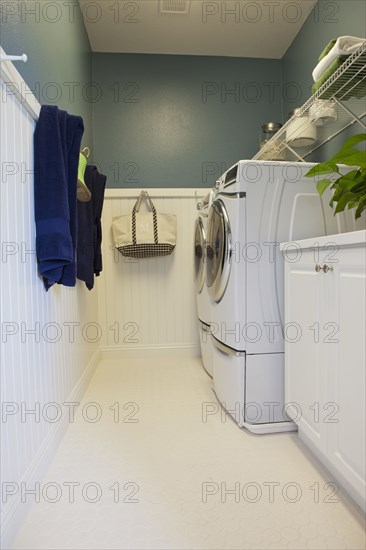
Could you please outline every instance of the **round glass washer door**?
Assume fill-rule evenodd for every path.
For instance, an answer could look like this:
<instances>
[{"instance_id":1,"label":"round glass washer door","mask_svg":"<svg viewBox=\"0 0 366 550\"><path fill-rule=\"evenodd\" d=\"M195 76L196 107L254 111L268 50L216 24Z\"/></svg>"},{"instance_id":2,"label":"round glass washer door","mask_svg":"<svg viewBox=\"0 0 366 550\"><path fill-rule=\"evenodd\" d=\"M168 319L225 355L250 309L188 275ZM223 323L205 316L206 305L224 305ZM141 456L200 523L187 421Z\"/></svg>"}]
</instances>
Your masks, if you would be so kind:
<instances>
[{"instance_id":1,"label":"round glass washer door","mask_svg":"<svg viewBox=\"0 0 366 550\"><path fill-rule=\"evenodd\" d=\"M215 302L219 303L224 295L229 280L231 268L232 236L229 220L224 203L219 198L212 203L209 212L207 236L206 282L210 296Z\"/></svg>"},{"instance_id":2,"label":"round glass washer door","mask_svg":"<svg viewBox=\"0 0 366 550\"><path fill-rule=\"evenodd\" d=\"M201 293L205 282L205 273L206 251L206 235L203 223L201 217L197 217L195 225L195 239L194 258L195 280L196 290L199 295Z\"/></svg>"}]
</instances>

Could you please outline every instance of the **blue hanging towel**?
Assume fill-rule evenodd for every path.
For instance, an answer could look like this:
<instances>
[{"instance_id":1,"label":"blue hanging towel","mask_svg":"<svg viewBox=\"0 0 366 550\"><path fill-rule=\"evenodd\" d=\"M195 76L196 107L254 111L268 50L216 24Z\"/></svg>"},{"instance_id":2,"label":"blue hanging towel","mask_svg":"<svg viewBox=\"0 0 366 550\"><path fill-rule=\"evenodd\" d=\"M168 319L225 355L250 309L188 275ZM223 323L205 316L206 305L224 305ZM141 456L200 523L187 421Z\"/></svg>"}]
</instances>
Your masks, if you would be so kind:
<instances>
[{"instance_id":1,"label":"blue hanging towel","mask_svg":"<svg viewBox=\"0 0 366 550\"><path fill-rule=\"evenodd\" d=\"M94 286L94 275L99 276L102 269L102 253L101 249L102 239L102 227L101 222L106 182L106 176L100 173L95 165L90 165L86 167L85 178L85 182L91 193L92 199L88 202L82 202L78 201L78 240L77 263L77 277L86 283L87 288L91 291Z\"/></svg>"},{"instance_id":2,"label":"blue hanging towel","mask_svg":"<svg viewBox=\"0 0 366 550\"><path fill-rule=\"evenodd\" d=\"M82 118L70 115L54 106L42 106L34 135L34 184L35 206L36 236L36 248L40 274L43 278L46 290L56 283L68 286L76 286L77 209L77 180L79 156L84 126Z\"/></svg>"}]
</instances>

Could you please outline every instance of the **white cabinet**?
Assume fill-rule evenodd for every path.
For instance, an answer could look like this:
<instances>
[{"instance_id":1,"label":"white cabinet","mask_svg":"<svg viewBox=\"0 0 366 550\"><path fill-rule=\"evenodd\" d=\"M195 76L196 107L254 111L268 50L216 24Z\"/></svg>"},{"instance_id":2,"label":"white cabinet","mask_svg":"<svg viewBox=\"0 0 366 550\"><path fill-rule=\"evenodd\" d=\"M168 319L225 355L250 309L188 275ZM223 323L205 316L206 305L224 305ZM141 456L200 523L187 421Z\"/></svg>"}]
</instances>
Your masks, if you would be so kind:
<instances>
[{"instance_id":1,"label":"white cabinet","mask_svg":"<svg viewBox=\"0 0 366 550\"><path fill-rule=\"evenodd\" d=\"M366 265L365 230L351 233L318 238L316 244L310 240L300 241L294 245L282 245L285 267L285 399L289 416L298 424L299 434L358 503L365 509L365 388L366 280L365 269Z\"/></svg>"},{"instance_id":2,"label":"white cabinet","mask_svg":"<svg viewBox=\"0 0 366 550\"><path fill-rule=\"evenodd\" d=\"M365 394L366 390L365 373L366 297L365 258L365 248L340 250L340 261L333 274L333 287L331 297L335 318L339 324L339 342L336 346L332 346L329 354L328 395L328 400L332 398L339 405L339 421L328 425L328 447L329 457L333 465L341 470L346 479L357 488L365 490Z\"/></svg>"},{"instance_id":3,"label":"white cabinet","mask_svg":"<svg viewBox=\"0 0 366 550\"><path fill-rule=\"evenodd\" d=\"M314 269L314 261L312 252L306 251L298 263L286 263L285 274L285 399L288 409L287 413L297 423L312 442L320 448L323 446L323 436L321 427L314 412L314 403L320 402L321 398L320 392L324 376L323 359L320 346L314 343L314 332L311 328L317 320L321 325L323 313L322 309L323 279Z\"/></svg>"}]
</instances>

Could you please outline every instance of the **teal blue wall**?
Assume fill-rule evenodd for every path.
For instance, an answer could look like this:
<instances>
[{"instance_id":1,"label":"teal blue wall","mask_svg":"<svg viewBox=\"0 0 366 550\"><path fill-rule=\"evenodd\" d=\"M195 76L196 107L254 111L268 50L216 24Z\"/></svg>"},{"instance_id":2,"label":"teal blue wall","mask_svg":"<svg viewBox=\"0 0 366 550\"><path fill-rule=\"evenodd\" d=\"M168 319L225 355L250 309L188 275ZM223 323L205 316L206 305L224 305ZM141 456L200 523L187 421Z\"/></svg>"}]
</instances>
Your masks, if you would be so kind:
<instances>
[{"instance_id":1,"label":"teal blue wall","mask_svg":"<svg viewBox=\"0 0 366 550\"><path fill-rule=\"evenodd\" d=\"M40 102L46 104L55 104L73 114L81 115L84 119L85 129L83 141L84 145L92 145L93 129L92 102L88 100L87 93L93 91L87 86L91 79L91 50L78 1L60 2L26 1L9 0L5 2L1 1L1 45L8 54L26 53L30 59L27 64L19 62L15 65Z\"/></svg>"},{"instance_id":2,"label":"teal blue wall","mask_svg":"<svg viewBox=\"0 0 366 550\"><path fill-rule=\"evenodd\" d=\"M225 169L240 158L251 158L258 148L260 126L268 120L283 121L292 108L302 104L311 94L312 72L320 52L331 38L344 34L365 36L366 3L360 0L320 1L281 60L215 57L114 54L92 54L77 0L59 4L59 11L54 7L56 3L9 0L1 3L2 13L1 44L7 53L28 53L28 64L17 63L18 69L41 103L56 104L72 113L83 115L86 130L82 144L92 146L94 160L107 175L109 187L183 187L210 186ZM326 159L344 139L342 135L325 150L319 152L314 160ZM26 5L28 12L22 12L21 7ZM94 87L87 86L93 78Z\"/></svg>"},{"instance_id":3,"label":"teal blue wall","mask_svg":"<svg viewBox=\"0 0 366 550\"><path fill-rule=\"evenodd\" d=\"M258 149L260 127L265 121L282 119L281 78L281 62L277 60L213 57L156 55L104 54L93 54L93 78L103 89L101 100L94 104L94 159L108 177L108 186L113 187L186 187L211 186L224 170L240 158L251 158ZM272 99L270 89L274 90Z\"/></svg>"}]
</instances>

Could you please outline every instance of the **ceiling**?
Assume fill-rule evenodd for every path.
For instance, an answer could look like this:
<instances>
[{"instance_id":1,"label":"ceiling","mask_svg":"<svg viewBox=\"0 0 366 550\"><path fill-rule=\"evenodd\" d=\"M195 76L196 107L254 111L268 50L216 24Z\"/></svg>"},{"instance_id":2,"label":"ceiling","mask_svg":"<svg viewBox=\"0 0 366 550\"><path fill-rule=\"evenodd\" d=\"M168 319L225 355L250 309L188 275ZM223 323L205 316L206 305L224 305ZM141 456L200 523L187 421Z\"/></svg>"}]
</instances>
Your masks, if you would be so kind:
<instances>
[{"instance_id":1,"label":"ceiling","mask_svg":"<svg viewBox=\"0 0 366 550\"><path fill-rule=\"evenodd\" d=\"M264 58L281 59L297 34L317 0L298 0L292 3L287 0L267 1L243 1L159 0L104 0L100 2L91 2L87 0L79 0L93 52L199 55ZM173 13L162 12L161 8L167 9Z\"/></svg>"}]
</instances>

